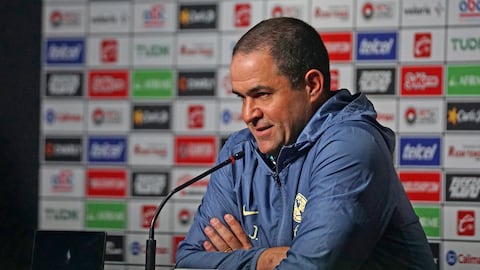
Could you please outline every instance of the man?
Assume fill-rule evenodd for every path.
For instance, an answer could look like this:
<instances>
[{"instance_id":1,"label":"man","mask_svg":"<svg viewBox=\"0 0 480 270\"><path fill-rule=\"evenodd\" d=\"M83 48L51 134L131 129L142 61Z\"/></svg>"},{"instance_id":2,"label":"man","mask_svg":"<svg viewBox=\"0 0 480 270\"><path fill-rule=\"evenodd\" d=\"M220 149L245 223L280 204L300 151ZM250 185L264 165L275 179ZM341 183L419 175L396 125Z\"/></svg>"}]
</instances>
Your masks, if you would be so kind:
<instances>
[{"instance_id":1,"label":"man","mask_svg":"<svg viewBox=\"0 0 480 270\"><path fill-rule=\"evenodd\" d=\"M177 267L232 269L373 269L435 269L433 257L424 232L398 179L392 160L395 141L393 131L378 124L373 106L363 94L351 95L347 89L330 92L329 58L326 49L316 30L301 20L290 18L276 18L263 21L247 32L234 47L230 70L233 90L242 100L242 117L249 128L232 134L219 153L219 161L239 151L245 151L245 158L212 174L209 185L186 239L180 244L177 256Z\"/></svg>"}]
</instances>

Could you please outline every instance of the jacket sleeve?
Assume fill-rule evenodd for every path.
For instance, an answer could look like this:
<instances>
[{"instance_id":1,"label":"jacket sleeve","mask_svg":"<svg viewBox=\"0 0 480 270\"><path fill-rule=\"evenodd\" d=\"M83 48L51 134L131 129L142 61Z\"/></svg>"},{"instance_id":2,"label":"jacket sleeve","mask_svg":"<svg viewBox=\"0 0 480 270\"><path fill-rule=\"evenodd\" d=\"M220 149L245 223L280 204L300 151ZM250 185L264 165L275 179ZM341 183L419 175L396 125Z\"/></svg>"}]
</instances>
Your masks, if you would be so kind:
<instances>
[{"instance_id":1,"label":"jacket sleeve","mask_svg":"<svg viewBox=\"0 0 480 270\"><path fill-rule=\"evenodd\" d=\"M396 176L391 160L392 156L381 136L374 135L370 132L358 127L345 127L340 130L324 134L323 138L328 138L326 142L321 142L311 153L313 159L309 189L305 195L308 199L295 237L286 258L277 268L282 269L298 269L299 264L304 269L357 269L368 257L386 226L393 211L393 199L389 193L392 182Z\"/></svg>"},{"instance_id":2,"label":"jacket sleeve","mask_svg":"<svg viewBox=\"0 0 480 270\"><path fill-rule=\"evenodd\" d=\"M229 253L217 252L206 252L203 247L203 242L208 239L202 230L208 225L211 218L216 217L223 221L223 216L227 213L231 213L239 220L239 214L234 189L231 166L226 166L211 175L207 190L198 209L191 227L184 241L180 242L176 257L177 258L176 267L191 268L218 269L255 269L258 257L263 249L259 248L255 248L250 250L238 250ZM228 158L229 154L225 147L219 154L218 160L222 161Z\"/></svg>"}]
</instances>

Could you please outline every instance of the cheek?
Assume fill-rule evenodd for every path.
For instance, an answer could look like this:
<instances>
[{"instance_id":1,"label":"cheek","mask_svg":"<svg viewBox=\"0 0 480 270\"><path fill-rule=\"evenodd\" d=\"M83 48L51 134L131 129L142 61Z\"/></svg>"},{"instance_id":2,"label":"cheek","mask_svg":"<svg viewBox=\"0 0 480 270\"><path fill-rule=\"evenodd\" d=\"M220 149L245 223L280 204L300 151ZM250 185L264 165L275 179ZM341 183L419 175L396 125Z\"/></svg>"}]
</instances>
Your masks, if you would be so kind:
<instances>
[{"instance_id":1,"label":"cheek","mask_svg":"<svg viewBox=\"0 0 480 270\"><path fill-rule=\"evenodd\" d=\"M244 103L242 103L241 110L241 117L242 121L247 122L246 105L245 107Z\"/></svg>"},{"instance_id":2,"label":"cheek","mask_svg":"<svg viewBox=\"0 0 480 270\"><path fill-rule=\"evenodd\" d=\"M286 110L285 115L286 113L286 118L290 124L290 129L295 133L302 130L304 126L308 122L309 116L309 104L302 102L297 102L290 104L290 106Z\"/></svg>"}]
</instances>

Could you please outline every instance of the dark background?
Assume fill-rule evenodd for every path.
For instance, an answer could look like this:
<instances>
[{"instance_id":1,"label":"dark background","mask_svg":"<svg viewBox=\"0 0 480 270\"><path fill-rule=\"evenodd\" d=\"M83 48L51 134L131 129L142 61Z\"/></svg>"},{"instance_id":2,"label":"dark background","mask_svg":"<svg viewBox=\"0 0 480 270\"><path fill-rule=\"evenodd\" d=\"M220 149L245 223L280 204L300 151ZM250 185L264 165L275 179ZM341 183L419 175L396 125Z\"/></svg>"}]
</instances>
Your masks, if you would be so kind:
<instances>
[{"instance_id":1,"label":"dark background","mask_svg":"<svg viewBox=\"0 0 480 270\"><path fill-rule=\"evenodd\" d=\"M34 232L37 227L39 136L40 81L41 15L41 0L1 0L0 5L0 269L30 269Z\"/></svg>"}]
</instances>

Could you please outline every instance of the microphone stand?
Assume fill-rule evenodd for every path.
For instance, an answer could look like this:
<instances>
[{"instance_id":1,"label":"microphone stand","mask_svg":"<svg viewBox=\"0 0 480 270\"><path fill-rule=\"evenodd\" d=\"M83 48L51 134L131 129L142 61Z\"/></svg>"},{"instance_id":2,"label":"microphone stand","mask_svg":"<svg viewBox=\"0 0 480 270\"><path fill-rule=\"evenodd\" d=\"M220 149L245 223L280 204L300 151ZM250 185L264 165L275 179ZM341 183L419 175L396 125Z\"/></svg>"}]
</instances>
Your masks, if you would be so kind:
<instances>
[{"instance_id":1,"label":"microphone stand","mask_svg":"<svg viewBox=\"0 0 480 270\"><path fill-rule=\"evenodd\" d=\"M181 190L198 181L208 175L225 166L229 164L234 164L236 160L240 159L244 157L244 153L245 152L241 151L234 154L224 161L204 172L190 180L182 184L170 191L167 195L161 202L158 206L151 221L149 232L149 236L146 242L146 259L145 270L155 270L156 241L154 238L154 231L155 223L157 219L159 214L168 200L176 193Z\"/></svg>"}]
</instances>

